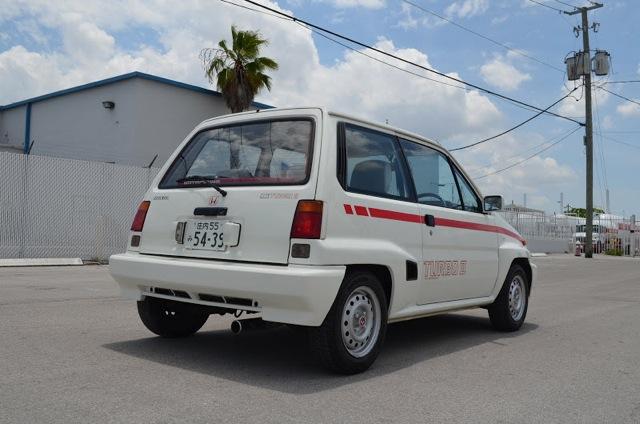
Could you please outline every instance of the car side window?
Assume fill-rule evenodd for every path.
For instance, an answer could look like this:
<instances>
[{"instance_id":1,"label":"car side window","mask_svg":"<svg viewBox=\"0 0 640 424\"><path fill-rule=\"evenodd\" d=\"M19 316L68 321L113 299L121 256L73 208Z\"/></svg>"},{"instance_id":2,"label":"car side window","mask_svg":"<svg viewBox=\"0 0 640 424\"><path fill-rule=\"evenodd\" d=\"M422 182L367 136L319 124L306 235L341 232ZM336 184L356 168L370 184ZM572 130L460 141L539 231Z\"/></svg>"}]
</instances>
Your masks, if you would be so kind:
<instances>
[{"instance_id":1,"label":"car side window","mask_svg":"<svg viewBox=\"0 0 640 424\"><path fill-rule=\"evenodd\" d=\"M420 144L401 139L400 143L406 158L414 183L418 202L423 204L443 207L455 209L462 209L462 204L456 181L449 162L446 156L436 150Z\"/></svg>"},{"instance_id":2,"label":"car side window","mask_svg":"<svg viewBox=\"0 0 640 424\"><path fill-rule=\"evenodd\" d=\"M462 175L458 169L455 169L455 173L459 186L464 206L465 211L480 213L482 212L482 207L479 199L467 181Z\"/></svg>"},{"instance_id":3,"label":"car side window","mask_svg":"<svg viewBox=\"0 0 640 424\"><path fill-rule=\"evenodd\" d=\"M348 124L344 124L344 143L345 165L343 180L347 191L384 197L406 200L410 199L411 195L407 174L404 168L400 151L395 137L391 135Z\"/></svg>"}]
</instances>

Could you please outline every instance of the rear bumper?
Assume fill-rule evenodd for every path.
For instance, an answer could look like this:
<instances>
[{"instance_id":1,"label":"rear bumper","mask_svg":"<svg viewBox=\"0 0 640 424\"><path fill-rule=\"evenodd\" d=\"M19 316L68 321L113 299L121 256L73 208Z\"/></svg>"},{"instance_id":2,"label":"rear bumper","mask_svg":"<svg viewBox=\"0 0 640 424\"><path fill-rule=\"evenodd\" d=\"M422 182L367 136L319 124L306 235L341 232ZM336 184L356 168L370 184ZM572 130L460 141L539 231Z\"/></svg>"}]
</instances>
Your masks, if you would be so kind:
<instances>
[{"instance_id":1,"label":"rear bumper","mask_svg":"<svg viewBox=\"0 0 640 424\"><path fill-rule=\"evenodd\" d=\"M110 261L110 272L119 285L123 296L137 300L147 296L166 297L149 291L151 287L155 287L186 292L190 298L169 297L176 300L206 305L232 307L228 304L212 302L210 297L201 298L200 294L247 299L253 300L251 306L243 305L236 305L232 308L260 311L264 320L269 321L311 326L321 325L339 290L345 271L345 266L264 265L154 256L130 252L111 256Z\"/></svg>"}]
</instances>

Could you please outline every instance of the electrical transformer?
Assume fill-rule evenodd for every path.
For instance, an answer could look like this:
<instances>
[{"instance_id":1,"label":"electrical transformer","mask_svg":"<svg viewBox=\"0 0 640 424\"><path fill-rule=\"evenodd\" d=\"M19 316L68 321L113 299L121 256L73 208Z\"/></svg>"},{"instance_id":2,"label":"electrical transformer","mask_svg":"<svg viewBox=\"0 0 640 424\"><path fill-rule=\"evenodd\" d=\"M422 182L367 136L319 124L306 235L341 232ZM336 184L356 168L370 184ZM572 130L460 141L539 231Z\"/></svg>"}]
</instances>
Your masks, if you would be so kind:
<instances>
[{"instance_id":1,"label":"electrical transformer","mask_svg":"<svg viewBox=\"0 0 640 424\"><path fill-rule=\"evenodd\" d=\"M579 79L580 77L577 67L577 60L576 56L572 56L567 58L566 57L565 61L567 77L569 81L574 81Z\"/></svg>"},{"instance_id":2,"label":"electrical transformer","mask_svg":"<svg viewBox=\"0 0 640 424\"><path fill-rule=\"evenodd\" d=\"M597 76L601 76L608 75L609 72L610 56L608 52L601 50L597 50L594 57L594 71Z\"/></svg>"}]
</instances>

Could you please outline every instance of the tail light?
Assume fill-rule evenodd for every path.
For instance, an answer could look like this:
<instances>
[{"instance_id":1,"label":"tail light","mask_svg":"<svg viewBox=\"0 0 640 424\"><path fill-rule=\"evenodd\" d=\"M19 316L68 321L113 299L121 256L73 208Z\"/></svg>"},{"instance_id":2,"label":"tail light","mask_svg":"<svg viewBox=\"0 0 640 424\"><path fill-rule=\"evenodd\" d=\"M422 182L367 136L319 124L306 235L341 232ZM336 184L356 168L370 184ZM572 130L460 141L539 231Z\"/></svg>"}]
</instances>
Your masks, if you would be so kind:
<instances>
[{"instance_id":1,"label":"tail light","mask_svg":"<svg viewBox=\"0 0 640 424\"><path fill-rule=\"evenodd\" d=\"M142 231L148 210L150 206L150 201L143 201L139 206L134 218L133 222L131 226L131 231L138 232Z\"/></svg>"},{"instance_id":2,"label":"tail light","mask_svg":"<svg viewBox=\"0 0 640 424\"><path fill-rule=\"evenodd\" d=\"M323 210L323 205L322 201L304 200L300 200L297 205L290 234L291 238L314 239L319 239L321 233Z\"/></svg>"}]
</instances>

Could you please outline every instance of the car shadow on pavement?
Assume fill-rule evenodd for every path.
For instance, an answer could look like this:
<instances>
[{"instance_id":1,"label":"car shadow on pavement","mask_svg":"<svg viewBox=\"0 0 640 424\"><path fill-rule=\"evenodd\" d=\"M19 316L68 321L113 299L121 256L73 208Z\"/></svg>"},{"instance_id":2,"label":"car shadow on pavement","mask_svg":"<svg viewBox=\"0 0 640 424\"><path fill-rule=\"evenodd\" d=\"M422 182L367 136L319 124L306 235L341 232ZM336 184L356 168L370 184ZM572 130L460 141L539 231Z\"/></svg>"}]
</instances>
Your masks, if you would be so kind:
<instances>
[{"instance_id":1,"label":"car shadow on pavement","mask_svg":"<svg viewBox=\"0 0 640 424\"><path fill-rule=\"evenodd\" d=\"M385 344L377 360L367 372L353 376L336 375L319 368L314 361L304 336L285 326L235 335L228 330L204 331L185 339L166 339L155 337L111 343L102 346L114 351L169 366L177 367L241 383L289 393L303 394L314 393L388 374L431 359L501 339L520 337L537 328L537 324L525 323L519 332L501 333L492 329L488 318L457 314L447 314L391 324L388 328Z\"/></svg>"}]
</instances>

